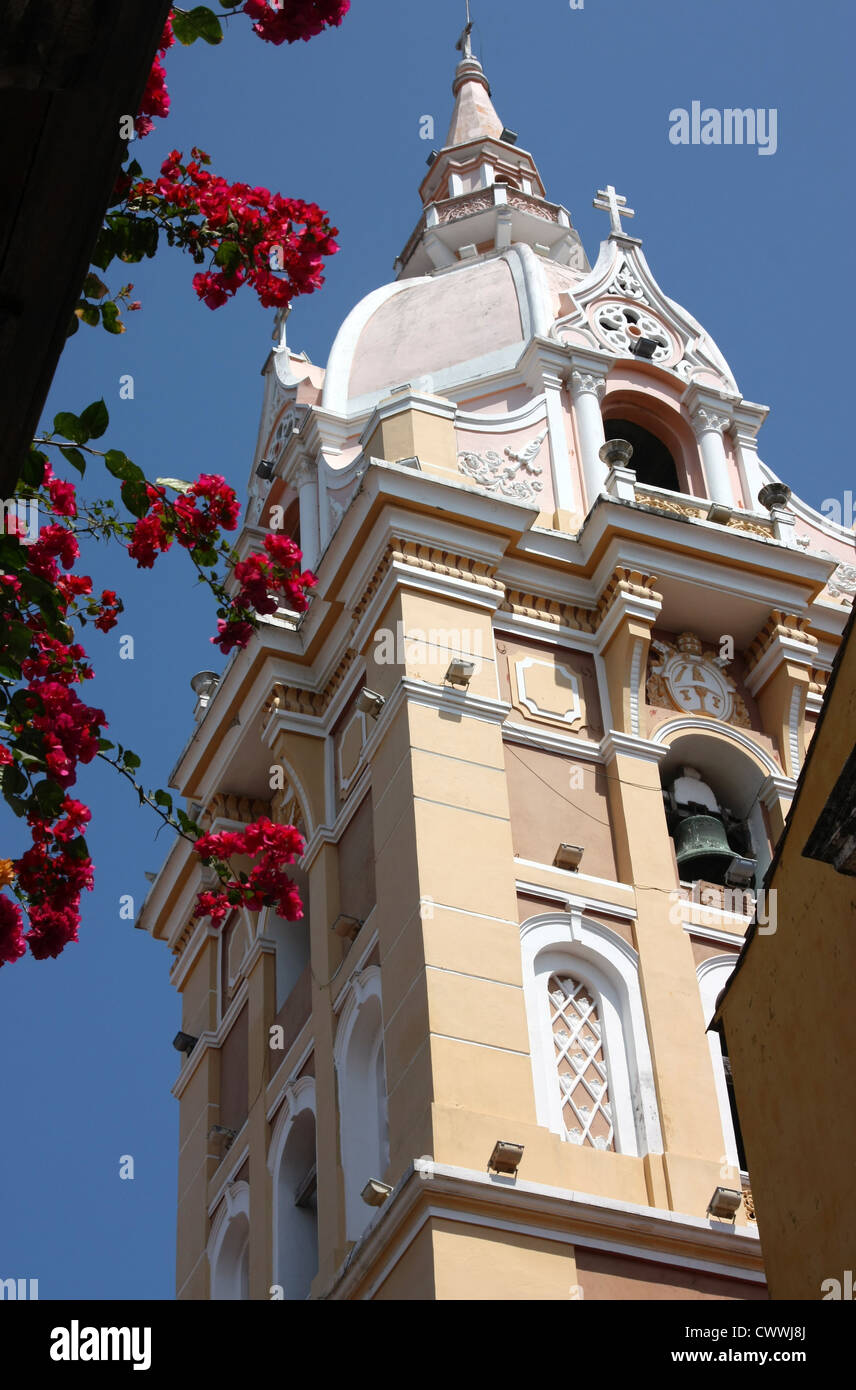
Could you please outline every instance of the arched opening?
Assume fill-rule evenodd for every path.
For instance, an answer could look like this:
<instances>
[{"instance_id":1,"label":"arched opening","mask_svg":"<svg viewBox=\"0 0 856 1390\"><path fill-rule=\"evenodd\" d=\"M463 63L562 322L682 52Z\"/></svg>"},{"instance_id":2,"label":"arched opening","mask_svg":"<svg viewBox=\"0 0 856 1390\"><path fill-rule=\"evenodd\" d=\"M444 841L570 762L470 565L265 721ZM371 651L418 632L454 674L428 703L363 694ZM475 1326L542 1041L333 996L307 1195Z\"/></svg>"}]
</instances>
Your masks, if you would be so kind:
<instances>
[{"instance_id":1,"label":"arched opening","mask_svg":"<svg viewBox=\"0 0 856 1390\"><path fill-rule=\"evenodd\" d=\"M299 1112L291 1122L276 1175L276 1221L275 1282L282 1287L284 1300L299 1300L307 1298L318 1267L315 1118L312 1109L307 1107Z\"/></svg>"},{"instance_id":2,"label":"arched opening","mask_svg":"<svg viewBox=\"0 0 856 1390\"><path fill-rule=\"evenodd\" d=\"M740 893L760 887L772 853L761 804L761 790L768 775L750 755L724 736L713 736L700 730L672 739L668 754L660 768L669 833L674 843L679 879L685 883L707 882Z\"/></svg>"},{"instance_id":3,"label":"arched opening","mask_svg":"<svg viewBox=\"0 0 856 1390\"><path fill-rule=\"evenodd\" d=\"M681 491L677 467L673 456L666 444L649 430L622 417L615 417L604 421L605 440L626 439L633 447L633 454L629 465L635 472L638 480L641 484L674 491Z\"/></svg>"},{"instance_id":4,"label":"arched opening","mask_svg":"<svg viewBox=\"0 0 856 1390\"><path fill-rule=\"evenodd\" d=\"M354 998L347 1016L343 1015L336 1046L342 1162L345 1184L346 1229L348 1239L358 1239L371 1217L371 1209L362 1200L361 1193L371 1179L383 1180L389 1156L386 1082L383 1045L383 1028L378 971L367 988L361 990L362 999Z\"/></svg>"},{"instance_id":5,"label":"arched opening","mask_svg":"<svg viewBox=\"0 0 856 1390\"><path fill-rule=\"evenodd\" d=\"M217 1301L249 1300L249 1189L245 1183L241 1183L234 1198L228 1197L213 1228L209 1248L209 1260L211 1268L211 1299Z\"/></svg>"},{"instance_id":6,"label":"arched opening","mask_svg":"<svg viewBox=\"0 0 856 1390\"><path fill-rule=\"evenodd\" d=\"M638 957L631 947L613 931L578 914L550 913L533 917L521 925L521 956L538 1122L571 1143L633 1155L663 1151L648 1037L638 977Z\"/></svg>"},{"instance_id":7,"label":"arched opening","mask_svg":"<svg viewBox=\"0 0 856 1390\"><path fill-rule=\"evenodd\" d=\"M725 1156L730 1166L746 1173L747 1165L726 1044L722 1031L711 1029L707 1034L725 1148ZM717 998L729 979L736 963L736 955L713 957L703 962L697 971L705 1021L709 1022L715 1011Z\"/></svg>"}]
</instances>

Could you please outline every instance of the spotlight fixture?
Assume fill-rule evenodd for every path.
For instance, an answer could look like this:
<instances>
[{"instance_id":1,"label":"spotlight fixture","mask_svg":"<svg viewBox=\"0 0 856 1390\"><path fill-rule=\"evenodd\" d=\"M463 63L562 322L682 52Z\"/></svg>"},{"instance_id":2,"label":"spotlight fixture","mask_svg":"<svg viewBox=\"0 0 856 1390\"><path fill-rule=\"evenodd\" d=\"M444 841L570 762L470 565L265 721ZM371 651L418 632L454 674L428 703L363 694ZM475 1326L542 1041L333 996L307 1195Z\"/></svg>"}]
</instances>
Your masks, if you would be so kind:
<instances>
[{"instance_id":1,"label":"spotlight fixture","mask_svg":"<svg viewBox=\"0 0 856 1390\"><path fill-rule=\"evenodd\" d=\"M555 867L569 871L576 871L579 867L584 852L583 847L561 843L558 848L553 863Z\"/></svg>"},{"instance_id":2,"label":"spotlight fixture","mask_svg":"<svg viewBox=\"0 0 856 1390\"><path fill-rule=\"evenodd\" d=\"M189 1056L198 1041L198 1037L179 1031L173 1040L173 1045L176 1050L184 1053Z\"/></svg>"},{"instance_id":3,"label":"spotlight fixture","mask_svg":"<svg viewBox=\"0 0 856 1390\"><path fill-rule=\"evenodd\" d=\"M727 525L732 515L732 509L726 504L714 501L710 504L707 514L707 519L712 522L723 525Z\"/></svg>"},{"instance_id":4,"label":"spotlight fixture","mask_svg":"<svg viewBox=\"0 0 856 1390\"><path fill-rule=\"evenodd\" d=\"M340 912L332 925L331 931L344 940L353 942L363 924L363 920Z\"/></svg>"},{"instance_id":5,"label":"spotlight fixture","mask_svg":"<svg viewBox=\"0 0 856 1390\"><path fill-rule=\"evenodd\" d=\"M717 1186L709 1202L706 1214L722 1220L733 1222L740 1207L743 1199L741 1191Z\"/></svg>"},{"instance_id":6,"label":"spotlight fixture","mask_svg":"<svg viewBox=\"0 0 856 1390\"><path fill-rule=\"evenodd\" d=\"M728 867L725 877L727 886L747 889L753 886L757 865L757 859L735 855Z\"/></svg>"},{"instance_id":7,"label":"spotlight fixture","mask_svg":"<svg viewBox=\"0 0 856 1390\"><path fill-rule=\"evenodd\" d=\"M208 1134L208 1139L224 1139L226 1143L225 1147L228 1148L235 1139L237 1132L236 1130L219 1124L211 1125Z\"/></svg>"},{"instance_id":8,"label":"spotlight fixture","mask_svg":"<svg viewBox=\"0 0 856 1390\"><path fill-rule=\"evenodd\" d=\"M438 151L431 151L426 160L426 163L430 168L436 160L438 156Z\"/></svg>"},{"instance_id":9,"label":"spotlight fixture","mask_svg":"<svg viewBox=\"0 0 856 1390\"><path fill-rule=\"evenodd\" d=\"M358 710L376 720L379 716L385 702L384 696L364 686L358 695L356 703Z\"/></svg>"},{"instance_id":10,"label":"spotlight fixture","mask_svg":"<svg viewBox=\"0 0 856 1390\"><path fill-rule=\"evenodd\" d=\"M505 1141L497 1141L488 1162L488 1169L500 1174L515 1176L518 1170L525 1146Z\"/></svg>"},{"instance_id":11,"label":"spotlight fixture","mask_svg":"<svg viewBox=\"0 0 856 1390\"><path fill-rule=\"evenodd\" d=\"M632 354L645 360L651 360L659 344L655 341L644 336L640 336L632 341L630 345L630 350Z\"/></svg>"},{"instance_id":12,"label":"spotlight fixture","mask_svg":"<svg viewBox=\"0 0 856 1390\"><path fill-rule=\"evenodd\" d=\"M450 663L444 677L444 682L465 687L468 686L475 672L475 663L461 658L454 658Z\"/></svg>"},{"instance_id":13,"label":"spotlight fixture","mask_svg":"<svg viewBox=\"0 0 856 1390\"><path fill-rule=\"evenodd\" d=\"M517 133L507 128L503 128L500 136L500 140L511 145L516 145L519 137Z\"/></svg>"},{"instance_id":14,"label":"spotlight fixture","mask_svg":"<svg viewBox=\"0 0 856 1390\"><path fill-rule=\"evenodd\" d=\"M271 480L275 466L273 461L269 460L263 460L257 465L256 472L256 476L264 480Z\"/></svg>"},{"instance_id":15,"label":"spotlight fixture","mask_svg":"<svg viewBox=\"0 0 856 1390\"><path fill-rule=\"evenodd\" d=\"M393 1190L391 1186L376 1179L370 1179L361 1192L361 1199L368 1205L374 1207L380 1207L387 1199Z\"/></svg>"}]
</instances>

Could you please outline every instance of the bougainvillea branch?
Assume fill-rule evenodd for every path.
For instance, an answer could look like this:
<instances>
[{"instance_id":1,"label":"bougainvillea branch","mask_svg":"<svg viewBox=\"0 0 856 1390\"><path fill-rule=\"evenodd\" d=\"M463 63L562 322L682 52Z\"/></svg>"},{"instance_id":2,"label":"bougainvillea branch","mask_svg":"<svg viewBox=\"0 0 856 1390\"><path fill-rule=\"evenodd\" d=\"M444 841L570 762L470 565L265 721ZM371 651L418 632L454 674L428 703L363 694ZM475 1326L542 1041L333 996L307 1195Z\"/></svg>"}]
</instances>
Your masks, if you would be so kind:
<instances>
[{"instance_id":1,"label":"bougainvillea branch","mask_svg":"<svg viewBox=\"0 0 856 1390\"><path fill-rule=\"evenodd\" d=\"M11 811L26 820L32 845L18 858L0 860L1 887L10 887L17 901L0 894L0 964L16 961L28 948L37 959L58 955L78 935L81 894L93 886L93 867L84 833L92 813L69 794L81 768L99 756L133 784L141 804L147 804L196 846L202 831L162 790L147 793L137 781L138 755L105 739L105 712L85 703L74 689L93 677L89 656L74 634L74 624L108 633L116 624L123 605L113 589L94 596L90 577L76 572L80 532L120 541L139 568L149 568L176 543L190 554L198 574L218 599L218 632L212 639L224 653L247 645L263 619L285 604L291 611L305 611L314 575L300 571L300 551L288 538L271 533L260 552L240 559L223 534L236 530L240 509L235 493L219 475L202 474L194 483L151 481L120 451L101 452L91 445L109 425L107 409L100 400L79 415L63 412L55 417L53 432L31 449L19 490L22 501L53 518L31 537L14 510L6 517L6 533L0 537L0 789ZM239 901L252 909L271 902L292 916L299 914L299 899L283 867L299 853L297 831L265 822L262 830L249 826L240 853L261 856L250 872L235 877L225 862L216 863L223 894L214 900L215 921ZM46 451L52 447L83 476L88 456L98 455L121 486L121 498L131 519L120 518L112 501L83 504L73 483L57 477ZM216 846L199 851L206 862L217 858Z\"/></svg>"}]
</instances>

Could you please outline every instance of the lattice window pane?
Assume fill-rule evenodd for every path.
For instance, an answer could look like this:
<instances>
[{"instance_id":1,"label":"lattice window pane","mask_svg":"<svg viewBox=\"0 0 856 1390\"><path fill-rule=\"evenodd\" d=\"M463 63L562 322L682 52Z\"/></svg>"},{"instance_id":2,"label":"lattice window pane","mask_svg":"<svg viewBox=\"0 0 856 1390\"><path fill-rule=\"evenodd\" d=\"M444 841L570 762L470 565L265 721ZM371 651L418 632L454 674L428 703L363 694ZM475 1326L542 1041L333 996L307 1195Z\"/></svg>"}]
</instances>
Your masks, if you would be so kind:
<instances>
[{"instance_id":1,"label":"lattice window pane","mask_svg":"<svg viewBox=\"0 0 856 1390\"><path fill-rule=\"evenodd\" d=\"M601 1020L596 999L585 985L568 976L552 975L548 985L550 1019L565 1135L572 1142L605 1150L615 1150L614 1134Z\"/></svg>"}]
</instances>

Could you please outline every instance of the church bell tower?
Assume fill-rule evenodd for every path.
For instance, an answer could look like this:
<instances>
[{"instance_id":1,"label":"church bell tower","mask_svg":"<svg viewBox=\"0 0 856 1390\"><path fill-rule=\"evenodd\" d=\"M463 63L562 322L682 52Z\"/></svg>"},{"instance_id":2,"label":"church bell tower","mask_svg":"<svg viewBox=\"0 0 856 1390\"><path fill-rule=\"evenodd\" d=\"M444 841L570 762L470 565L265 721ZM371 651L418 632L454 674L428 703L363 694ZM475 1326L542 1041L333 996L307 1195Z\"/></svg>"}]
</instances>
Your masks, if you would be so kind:
<instances>
[{"instance_id":1,"label":"church bell tower","mask_svg":"<svg viewBox=\"0 0 856 1390\"><path fill-rule=\"evenodd\" d=\"M725 1053L707 1025L735 961L796 784L856 585L853 535L807 507L762 460L758 436L769 409L746 397L711 335L660 287L630 226L634 212L610 184L592 191L606 234L591 265L567 208L549 198L535 162L498 115L468 27L460 42L450 131L422 181L420 219L395 263L395 278L360 301L342 323L324 367L288 346L284 316L265 368L262 418L239 549L257 548L277 515L320 580L306 615L279 611L203 692L172 782L210 831L239 827L262 813L300 826L307 847L296 873L306 913L299 923L237 910L220 928L192 916L201 870L186 842L177 841L149 894L140 924L170 947L184 1033L193 1040L173 1088L181 1110L176 1292L184 1299L596 1299L765 1297L764 1271ZM760 901L759 924L775 931L775 902Z\"/></svg>"}]
</instances>

